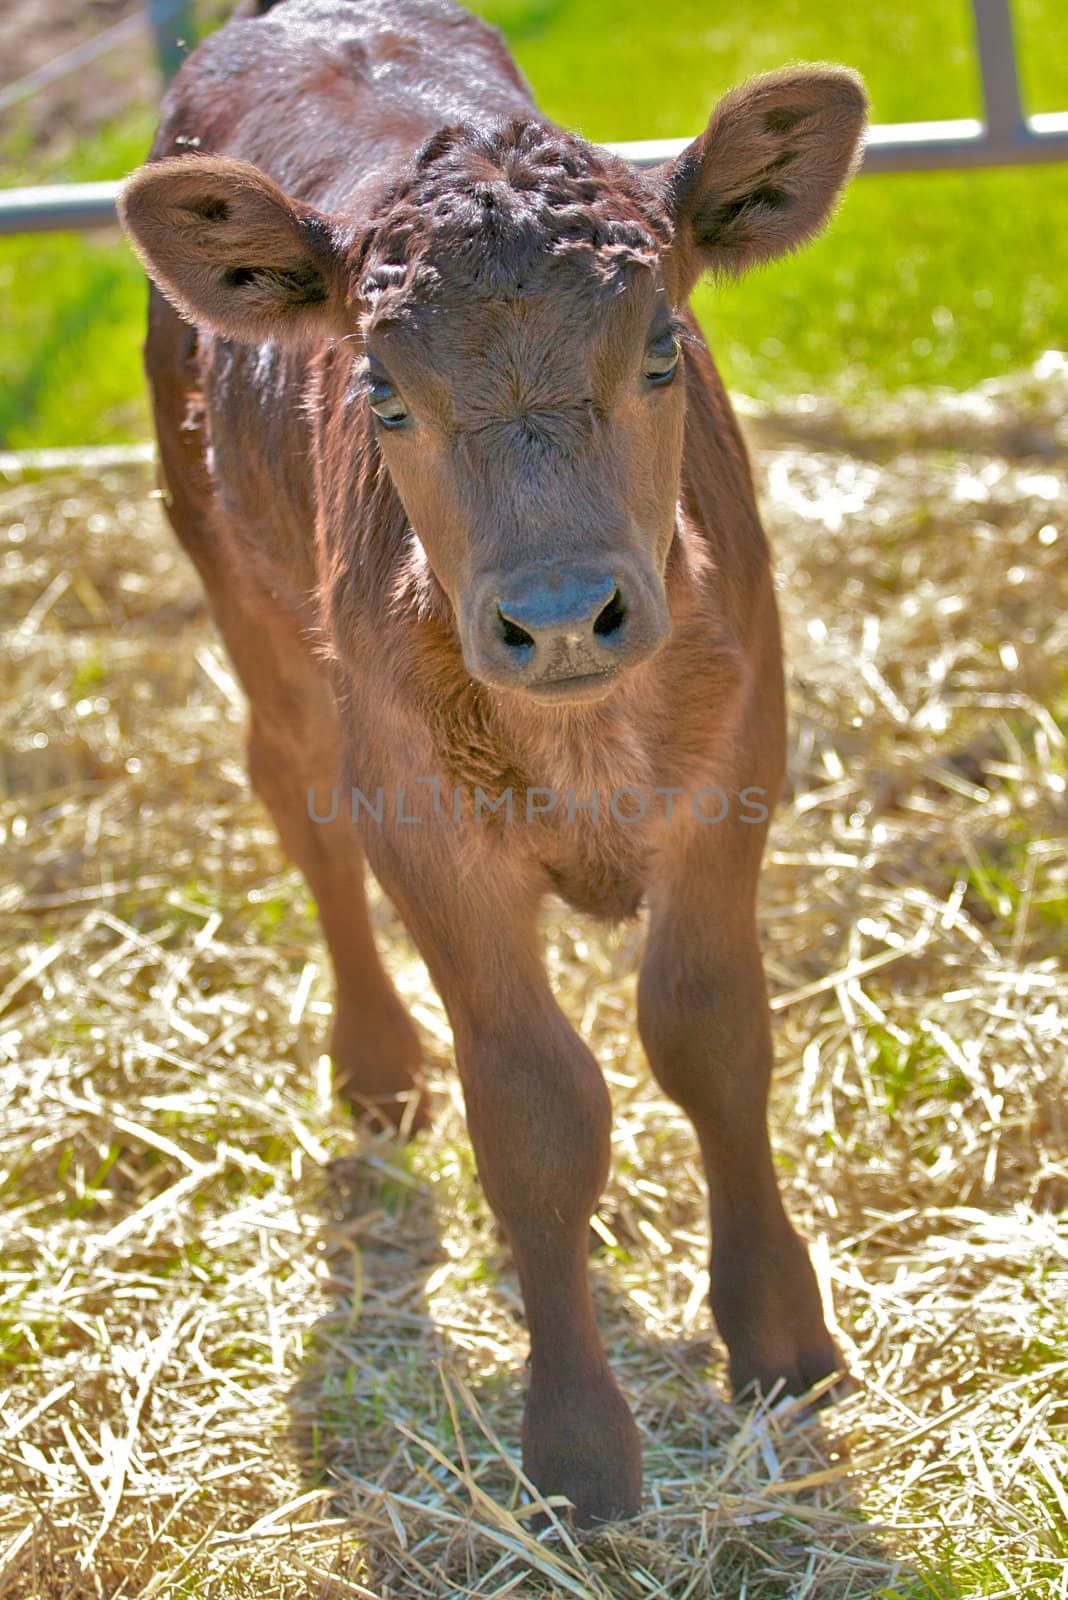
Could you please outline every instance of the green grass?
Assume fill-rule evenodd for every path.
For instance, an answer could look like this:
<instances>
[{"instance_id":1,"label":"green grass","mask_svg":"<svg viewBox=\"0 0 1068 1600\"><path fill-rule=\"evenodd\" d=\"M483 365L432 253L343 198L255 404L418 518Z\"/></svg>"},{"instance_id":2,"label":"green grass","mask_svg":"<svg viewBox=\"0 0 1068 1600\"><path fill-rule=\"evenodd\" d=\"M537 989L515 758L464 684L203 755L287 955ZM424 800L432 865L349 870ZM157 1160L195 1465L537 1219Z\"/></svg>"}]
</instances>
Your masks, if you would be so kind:
<instances>
[{"instance_id":1,"label":"green grass","mask_svg":"<svg viewBox=\"0 0 1068 1600\"><path fill-rule=\"evenodd\" d=\"M730 384L763 398L829 387L843 396L916 384L962 387L1027 364L1044 348L1068 346L1068 165L1040 169L864 179L853 187L827 237L805 253L727 287L702 286L695 301ZM704 0L672 0L653 8L644 0L482 0L474 7L504 29L546 112L596 140L682 135L699 131L719 94L742 77L793 60L833 59L855 66L866 77L877 121L976 115L980 106L967 0L920 7L905 0L852 7L784 0L772 8L750 0L712 7ZM100 442L146 434L138 361L143 295L137 268L122 244L64 236L13 240L0 244L0 281L7 314L0 335L0 439L12 445ZM1036 111L1068 107L1068 10L1057 0L1015 0L1022 71L1028 105ZM87 142L56 178L114 177L137 163L149 142L151 117L147 112ZM22 160L8 159L4 182L39 176Z\"/></svg>"},{"instance_id":2,"label":"green grass","mask_svg":"<svg viewBox=\"0 0 1068 1600\"><path fill-rule=\"evenodd\" d=\"M142 376L140 350L146 303L144 275L128 248L112 235L26 235L0 241L0 301L5 309L0 326L0 443L10 447L106 443L148 437L149 423ZM150 142L154 115L148 109L86 141L62 167L42 170L26 160L8 160L2 174L3 183L92 180L120 175L140 163Z\"/></svg>"}]
</instances>

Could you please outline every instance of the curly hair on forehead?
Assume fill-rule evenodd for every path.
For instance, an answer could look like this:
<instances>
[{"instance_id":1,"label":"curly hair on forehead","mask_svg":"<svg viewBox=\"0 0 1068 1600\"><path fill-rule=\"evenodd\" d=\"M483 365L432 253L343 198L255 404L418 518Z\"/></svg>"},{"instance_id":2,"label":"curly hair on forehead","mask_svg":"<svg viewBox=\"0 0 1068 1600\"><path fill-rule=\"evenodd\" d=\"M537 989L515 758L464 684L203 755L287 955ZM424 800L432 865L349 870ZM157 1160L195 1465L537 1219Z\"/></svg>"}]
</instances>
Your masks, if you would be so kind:
<instances>
[{"instance_id":1,"label":"curly hair on forehead","mask_svg":"<svg viewBox=\"0 0 1068 1600\"><path fill-rule=\"evenodd\" d=\"M545 122L519 119L499 125L460 124L442 129L427 139L404 175L387 192L359 245L355 264L359 297L373 303L384 297L398 302L412 294L430 297L445 277L492 297L537 292L563 256L598 284L611 285L627 266L650 265L671 236L671 223L657 193L623 161Z\"/></svg>"}]
</instances>

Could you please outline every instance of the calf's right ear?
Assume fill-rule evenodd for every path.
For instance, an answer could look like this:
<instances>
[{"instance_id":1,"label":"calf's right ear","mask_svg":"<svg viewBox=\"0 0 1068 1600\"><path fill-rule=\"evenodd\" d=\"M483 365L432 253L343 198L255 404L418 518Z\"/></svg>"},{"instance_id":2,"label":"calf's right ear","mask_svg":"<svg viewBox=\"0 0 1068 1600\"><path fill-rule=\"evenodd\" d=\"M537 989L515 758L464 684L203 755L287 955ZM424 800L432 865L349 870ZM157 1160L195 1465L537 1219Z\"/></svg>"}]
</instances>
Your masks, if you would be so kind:
<instances>
[{"instance_id":1,"label":"calf's right ear","mask_svg":"<svg viewBox=\"0 0 1068 1600\"><path fill-rule=\"evenodd\" d=\"M228 158L189 156L149 163L126 181L117 200L120 219L150 277L186 320L245 343L270 340L298 346L353 331L353 319L345 316L341 243L329 218L289 196L254 165Z\"/></svg>"}]
</instances>

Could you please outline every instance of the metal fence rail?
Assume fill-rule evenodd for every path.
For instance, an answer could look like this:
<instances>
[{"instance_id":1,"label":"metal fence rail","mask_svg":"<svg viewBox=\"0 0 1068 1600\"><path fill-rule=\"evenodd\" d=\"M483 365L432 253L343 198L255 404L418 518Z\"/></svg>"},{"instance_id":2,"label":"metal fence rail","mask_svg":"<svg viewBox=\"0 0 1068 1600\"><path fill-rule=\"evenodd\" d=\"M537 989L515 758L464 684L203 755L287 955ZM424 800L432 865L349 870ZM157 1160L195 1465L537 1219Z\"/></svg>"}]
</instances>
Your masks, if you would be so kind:
<instances>
[{"instance_id":1,"label":"metal fence rail","mask_svg":"<svg viewBox=\"0 0 1068 1600\"><path fill-rule=\"evenodd\" d=\"M862 175L1033 164L1068 160L1068 111L1027 116L1022 106L1009 0L972 0L984 109L984 118L875 125L869 129L861 170ZM106 228L116 224L115 199L119 186L117 181L0 189L0 234ZM691 140L684 139L617 142L606 147L643 168L674 158ZM177 8L174 0L152 0L152 19L162 48L164 22ZM162 63L166 73L178 63L172 28Z\"/></svg>"}]
</instances>

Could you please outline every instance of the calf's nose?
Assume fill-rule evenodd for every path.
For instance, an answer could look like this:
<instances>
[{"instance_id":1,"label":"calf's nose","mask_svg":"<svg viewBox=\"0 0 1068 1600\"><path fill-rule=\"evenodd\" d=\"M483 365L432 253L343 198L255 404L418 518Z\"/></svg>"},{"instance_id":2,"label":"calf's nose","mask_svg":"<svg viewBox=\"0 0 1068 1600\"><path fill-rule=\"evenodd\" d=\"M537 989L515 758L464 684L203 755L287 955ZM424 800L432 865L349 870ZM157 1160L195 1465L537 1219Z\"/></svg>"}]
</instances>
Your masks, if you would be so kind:
<instances>
[{"instance_id":1,"label":"calf's nose","mask_svg":"<svg viewBox=\"0 0 1068 1600\"><path fill-rule=\"evenodd\" d=\"M497 636L509 652L516 652L516 664L550 671L555 667L566 668L573 657L575 670L596 670L595 664L604 649L610 649L624 628L627 614L625 601L615 577L604 572L570 571L558 576L540 574L513 584L496 601Z\"/></svg>"},{"instance_id":2,"label":"calf's nose","mask_svg":"<svg viewBox=\"0 0 1068 1600\"><path fill-rule=\"evenodd\" d=\"M574 563L555 562L479 575L460 596L459 617L465 664L472 675L485 683L531 694L540 699L600 698L621 672L650 657L671 630L664 585L650 564L625 551L604 559Z\"/></svg>"}]
</instances>

